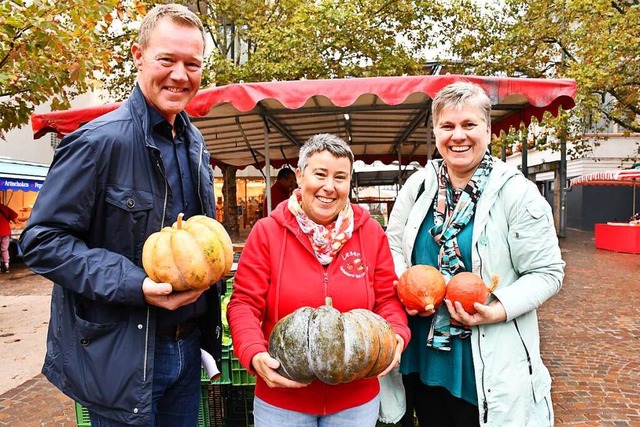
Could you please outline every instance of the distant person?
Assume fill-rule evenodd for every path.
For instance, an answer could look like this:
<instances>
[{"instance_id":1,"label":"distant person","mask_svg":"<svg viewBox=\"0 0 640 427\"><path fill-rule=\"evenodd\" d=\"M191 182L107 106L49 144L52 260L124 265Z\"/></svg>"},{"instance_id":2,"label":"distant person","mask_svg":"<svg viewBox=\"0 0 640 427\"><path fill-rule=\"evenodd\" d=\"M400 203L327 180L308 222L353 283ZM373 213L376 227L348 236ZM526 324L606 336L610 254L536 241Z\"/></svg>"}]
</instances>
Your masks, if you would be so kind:
<instances>
[{"instance_id":1,"label":"distant person","mask_svg":"<svg viewBox=\"0 0 640 427\"><path fill-rule=\"evenodd\" d=\"M445 87L434 96L431 113L436 144L442 159L428 162L424 169L410 177L400 191L390 216L387 231L397 274L400 275L412 265L429 265L439 269L447 280L463 272L474 272L489 286L496 277L499 284L485 303L474 303L475 314L467 313L459 301L445 301L436 312L410 310L409 323L413 336L402 358L400 369L404 379L408 406L402 426L414 426L414 409L421 427L477 426L496 427L550 427L554 425L550 375L541 358L537 308L561 290L564 268L550 207L533 183L525 178L517 169L491 156L488 147L491 136L491 101L482 88L469 82L458 82Z\"/></svg>"},{"instance_id":2,"label":"distant person","mask_svg":"<svg viewBox=\"0 0 640 427\"><path fill-rule=\"evenodd\" d=\"M183 110L200 88L205 44L205 33L200 18L183 5L162 4L151 9L141 22L137 41L132 47L133 62L137 69L137 82L129 98L119 108L88 123L61 141L21 240L25 261L32 270L54 282L44 375L63 392L86 407L93 427L134 425L184 427L197 427L201 389L201 347L216 358L221 351L219 294L215 285L208 289L173 292L171 284L153 282L142 267L142 247L149 235L171 225L181 211L187 218L202 214L215 219L213 175L202 136Z\"/></svg>"},{"instance_id":3,"label":"distant person","mask_svg":"<svg viewBox=\"0 0 640 427\"><path fill-rule=\"evenodd\" d=\"M278 204L285 200L289 199L296 184L296 178L293 170L285 167L279 170L276 181L275 181L270 190L271 196L271 204L272 210L275 210ZM263 217L268 216L267 199L266 196L263 203Z\"/></svg>"},{"instance_id":4,"label":"distant person","mask_svg":"<svg viewBox=\"0 0 640 427\"><path fill-rule=\"evenodd\" d=\"M221 196L218 196L216 204L216 218L218 222L223 223L224 219L224 204Z\"/></svg>"},{"instance_id":5,"label":"distant person","mask_svg":"<svg viewBox=\"0 0 640 427\"><path fill-rule=\"evenodd\" d=\"M396 278L387 239L381 227L365 210L350 202L348 198L352 174L353 156L351 149L341 138L326 133L311 137L301 148L296 175L300 188L295 190L288 203L280 203L270 215L259 220L251 230L241 256L227 313L236 355L242 365L257 376L253 413L256 427L296 427L301 426L374 427L379 413L379 379L374 377L333 385L324 383L317 379L308 384L291 381L278 373L279 362L268 354L267 341L276 322L302 306L320 307L325 304L325 297L332 297L334 309L344 312L358 308L371 310L387 320L396 332L395 358L381 377L398 364L405 343L409 340L406 314L392 285Z\"/></svg>"},{"instance_id":6,"label":"distant person","mask_svg":"<svg viewBox=\"0 0 640 427\"><path fill-rule=\"evenodd\" d=\"M15 221L18 216L18 214L6 205L0 203L0 252L1 258L0 271L3 273L10 273L10 263L9 248L11 237L11 224Z\"/></svg>"}]
</instances>

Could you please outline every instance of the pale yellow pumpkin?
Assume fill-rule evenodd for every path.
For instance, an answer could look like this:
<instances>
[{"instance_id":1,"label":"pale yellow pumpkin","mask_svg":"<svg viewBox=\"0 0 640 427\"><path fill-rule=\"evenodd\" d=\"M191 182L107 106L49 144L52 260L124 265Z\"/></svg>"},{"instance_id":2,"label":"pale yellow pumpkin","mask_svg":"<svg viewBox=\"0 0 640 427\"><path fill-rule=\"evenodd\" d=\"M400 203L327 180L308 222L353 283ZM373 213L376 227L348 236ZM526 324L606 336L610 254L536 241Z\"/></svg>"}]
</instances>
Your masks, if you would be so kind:
<instances>
[{"instance_id":1,"label":"pale yellow pumpkin","mask_svg":"<svg viewBox=\"0 0 640 427\"><path fill-rule=\"evenodd\" d=\"M174 224L150 235L143 246L142 261L146 273L153 280L160 283L170 283L176 291L192 289L205 289L229 273L233 262L233 249L231 239L222 225L214 219L201 215L194 216L183 222L181 213Z\"/></svg>"}]
</instances>

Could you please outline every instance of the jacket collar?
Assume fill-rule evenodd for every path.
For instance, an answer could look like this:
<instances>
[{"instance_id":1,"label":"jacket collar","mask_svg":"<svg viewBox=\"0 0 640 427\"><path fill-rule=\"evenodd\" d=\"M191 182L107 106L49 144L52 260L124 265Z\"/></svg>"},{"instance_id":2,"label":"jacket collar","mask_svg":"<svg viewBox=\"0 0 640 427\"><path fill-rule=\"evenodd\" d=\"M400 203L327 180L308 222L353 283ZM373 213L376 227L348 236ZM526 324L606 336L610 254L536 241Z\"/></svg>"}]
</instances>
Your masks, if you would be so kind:
<instances>
[{"instance_id":1,"label":"jacket collar","mask_svg":"<svg viewBox=\"0 0 640 427\"><path fill-rule=\"evenodd\" d=\"M297 234L300 230L297 220L289 210L286 203L281 203L272 211L271 215L278 223L291 231L292 233ZM352 204L352 207L354 215L354 233L368 220L370 216L369 212L356 204Z\"/></svg>"},{"instance_id":2,"label":"jacket collar","mask_svg":"<svg viewBox=\"0 0 640 427\"><path fill-rule=\"evenodd\" d=\"M150 110L152 109L147 102L137 82L130 96L126 102L130 106L131 114L137 117L142 126L142 131L145 136L145 141L146 145L156 148L155 144L150 136L153 130L154 123L150 120ZM179 114L185 129L185 132L190 132L190 121L186 112L182 110ZM187 138L193 138L190 133Z\"/></svg>"}]
</instances>

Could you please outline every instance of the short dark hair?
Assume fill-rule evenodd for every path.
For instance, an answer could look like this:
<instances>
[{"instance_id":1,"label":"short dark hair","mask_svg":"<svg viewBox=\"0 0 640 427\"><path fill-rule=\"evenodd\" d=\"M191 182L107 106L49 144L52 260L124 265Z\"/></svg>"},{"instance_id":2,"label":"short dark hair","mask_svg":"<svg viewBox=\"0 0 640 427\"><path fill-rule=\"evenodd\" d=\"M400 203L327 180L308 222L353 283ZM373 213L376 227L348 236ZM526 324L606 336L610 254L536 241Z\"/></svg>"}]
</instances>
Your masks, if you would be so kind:
<instances>
[{"instance_id":1,"label":"short dark hair","mask_svg":"<svg viewBox=\"0 0 640 427\"><path fill-rule=\"evenodd\" d=\"M350 147L343 139L335 135L326 133L324 134L317 134L312 136L304 143L299 152L298 167L302 173L304 171L310 158L313 154L324 151L327 151L335 157L340 158L347 158L350 162L350 166L353 168L354 156Z\"/></svg>"},{"instance_id":2,"label":"short dark hair","mask_svg":"<svg viewBox=\"0 0 640 427\"><path fill-rule=\"evenodd\" d=\"M295 172L290 168L287 167L280 169L277 175L277 180L284 179L286 179L290 177L295 175Z\"/></svg>"}]
</instances>

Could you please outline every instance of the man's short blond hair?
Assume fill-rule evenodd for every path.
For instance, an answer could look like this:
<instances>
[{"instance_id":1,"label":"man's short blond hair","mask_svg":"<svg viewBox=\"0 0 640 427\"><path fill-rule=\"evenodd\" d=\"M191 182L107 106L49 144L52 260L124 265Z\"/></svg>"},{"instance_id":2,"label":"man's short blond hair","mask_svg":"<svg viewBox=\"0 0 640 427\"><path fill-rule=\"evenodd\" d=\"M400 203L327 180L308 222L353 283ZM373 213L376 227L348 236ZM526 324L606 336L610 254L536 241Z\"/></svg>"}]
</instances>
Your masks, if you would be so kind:
<instances>
[{"instance_id":1,"label":"man's short blond hair","mask_svg":"<svg viewBox=\"0 0 640 427\"><path fill-rule=\"evenodd\" d=\"M143 19L138 34L138 43L142 49L147 47L153 30L161 19L169 17L175 23L189 27L193 27L198 29L202 35L203 45L205 44L205 33L203 25L199 17L185 6L171 3L172 4L162 4L154 6Z\"/></svg>"}]
</instances>

